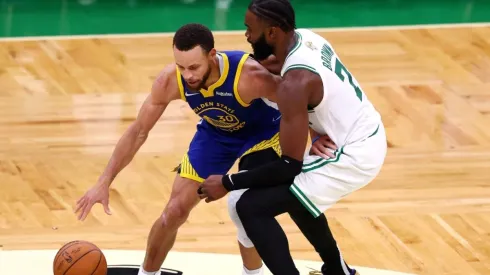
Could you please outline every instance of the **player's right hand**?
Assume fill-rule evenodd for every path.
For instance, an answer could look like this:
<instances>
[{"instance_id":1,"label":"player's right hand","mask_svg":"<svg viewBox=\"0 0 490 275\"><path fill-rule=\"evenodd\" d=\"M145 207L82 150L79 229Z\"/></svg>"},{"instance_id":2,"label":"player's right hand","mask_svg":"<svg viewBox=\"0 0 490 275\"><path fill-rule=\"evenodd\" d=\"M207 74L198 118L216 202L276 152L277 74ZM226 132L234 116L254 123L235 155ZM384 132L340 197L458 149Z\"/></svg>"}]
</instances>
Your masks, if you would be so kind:
<instances>
[{"instance_id":1,"label":"player's right hand","mask_svg":"<svg viewBox=\"0 0 490 275\"><path fill-rule=\"evenodd\" d=\"M77 202L75 213L79 212L78 216L78 220L84 221L90 211L92 207L95 203L100 203L103 205L105 213L109 215L112 214L109 208L109 185L104 183L98 183L87 191Z\"/></svg>"}]
</instances>

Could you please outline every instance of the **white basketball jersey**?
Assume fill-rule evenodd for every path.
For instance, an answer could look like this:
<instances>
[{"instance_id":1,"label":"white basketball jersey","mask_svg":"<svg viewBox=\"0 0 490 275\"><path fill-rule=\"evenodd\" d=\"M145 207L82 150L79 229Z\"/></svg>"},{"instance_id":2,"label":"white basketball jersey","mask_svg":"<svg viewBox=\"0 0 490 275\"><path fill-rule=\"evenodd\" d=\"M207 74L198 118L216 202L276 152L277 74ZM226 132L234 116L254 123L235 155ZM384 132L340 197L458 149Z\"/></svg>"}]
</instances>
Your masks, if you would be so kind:
<instances>
[{"instance_id":1,"label":"white basketball jersey","mask_svg":"<svg viewBox=\"0 0 490 275\"><path fill-rule=\"evenodd\" d=\"M363 92L357 81L342 63L329 42L318 34L306 29L296 29L298 38L297 43L292 49L286 59L281 71L282 76L289 70L298 68L310 70L321 77L323 84L323 98L319 105L309 110L309 117L310 127L320 134L327 134L338 147L362 140L373 134L381 122L381 117Z\"/></svg>"}]
</instances>

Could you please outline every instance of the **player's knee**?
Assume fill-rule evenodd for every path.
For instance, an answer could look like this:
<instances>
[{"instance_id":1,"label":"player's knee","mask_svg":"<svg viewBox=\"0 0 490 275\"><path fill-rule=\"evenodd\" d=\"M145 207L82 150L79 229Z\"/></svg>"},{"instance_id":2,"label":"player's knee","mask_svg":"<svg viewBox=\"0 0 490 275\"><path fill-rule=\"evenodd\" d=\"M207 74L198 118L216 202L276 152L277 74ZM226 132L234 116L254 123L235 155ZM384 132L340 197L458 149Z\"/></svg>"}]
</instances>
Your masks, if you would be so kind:
<instances>
[{"instance_id":1,"label":"player's knee","mask_svg":"<svg viewBox=\"0 0 490 275\"><path fill-rule=\"evenodd\" d=\"M171 229L176 229L182 225L187 219L189 215L191 209L184 204L177 200L171 200L162 214L160 218L161 223L163 227Z\"/></svg>"},{"instance_id":2,"label":"player's knee","mask_svg":"<svg viewBox=\"0 0 490 275\"><path fill-rule=\"evenodd\" d=\"M228 198L228 209L230 217L237 229L237 238L240 243L246 248L250 248L253 247L253 244L246 233L246 232L237 213L236 209L236 205L242 195L246 190L237 190L229 193Z\"/></svg>"},{"instance_id":3,"label":"player's knee","mask_svg":"<svg viewBox=\"0 0 490 275\"><path fill-rule=\"evenodd\" d=\"M230 192L228 196L228 210L230 217L235 224L240 223L236 208L238 202L243 194L246 190L236 190L231 192Z\"/></svg>"},{"instance_id":4,"label":"player's knee","mask_svg":"<svg viewBox=\"0 0 490 275\"><path fill-rule=\"evenodd\" d=\"M238 216L238 218L242 221L247 219L252 218L256 215L258 210L256 204L254 204L252 200L247 199L247 196L243 196L237 201L236 206L236 212Z\"/></svg>"},{"instance_id":5,"label":"player's knee","mask_svg":"<svg viewBox=\"0 0 490 275\"><path fill-rule=\"evenodd\" d=\"M237 238L239 242L242 246L246 248L250 248L254 247L254 245L248 236L243 228L240 230L238 230L238 234Z\"/></svg>"}]
</instances>

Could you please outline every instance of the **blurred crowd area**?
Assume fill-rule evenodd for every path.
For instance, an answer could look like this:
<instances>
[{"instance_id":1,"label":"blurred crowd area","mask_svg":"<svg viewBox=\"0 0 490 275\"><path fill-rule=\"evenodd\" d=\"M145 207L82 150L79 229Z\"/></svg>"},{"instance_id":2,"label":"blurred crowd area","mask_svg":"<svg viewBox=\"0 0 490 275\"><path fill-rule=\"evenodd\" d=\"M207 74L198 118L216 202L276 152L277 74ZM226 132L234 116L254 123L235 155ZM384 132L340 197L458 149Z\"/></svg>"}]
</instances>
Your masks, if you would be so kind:
<instances>
[{"instance_id":1,"label":"blurred crowd area","mask_svg":"<svg viewBox=\"0 0 490 275\"><path fill-rule=\"evenodd\" d=\"M21 36L95 34L122 33L173 32L184 23L195 22L203 23L214 30L243 30L243 16L250 0L0 0L0 37ZM291 0L297 14L298 27L312 28L399 25L464 23L475 22L490 22L490 0L413 0L409 1L399 0Z\"/></svg>"}]
</instances>

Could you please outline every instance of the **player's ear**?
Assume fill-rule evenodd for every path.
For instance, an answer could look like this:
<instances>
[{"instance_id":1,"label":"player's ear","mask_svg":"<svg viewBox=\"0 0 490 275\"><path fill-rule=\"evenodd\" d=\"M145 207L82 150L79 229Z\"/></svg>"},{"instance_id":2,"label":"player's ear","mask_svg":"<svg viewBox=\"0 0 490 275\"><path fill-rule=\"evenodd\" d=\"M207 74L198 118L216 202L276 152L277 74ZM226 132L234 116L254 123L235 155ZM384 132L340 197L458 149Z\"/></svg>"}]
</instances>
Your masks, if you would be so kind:
<instances>
[{"instance_id":1,"label":"player's ear","mask_svg":"<svg viewBox=\"0 0 490 275\"><path fill-rule=\"evenodd\" d=\"M274 41L276 38L277 40L279 28L275 27L268 27L266 30L266 34L270 39L270 40Z\"/></svg>"},{"instance_id":2,"label":"player's ear","mask_svg":"<svg viewBox=\"0 0 490 275\"><path fill-rule=\"evenodd\" d=\"M208 56L208 58L211 60L215 58L216 56L216 52L217 52L215 48L213 48L209 51Z\"/></svg>"}]
</instances>

